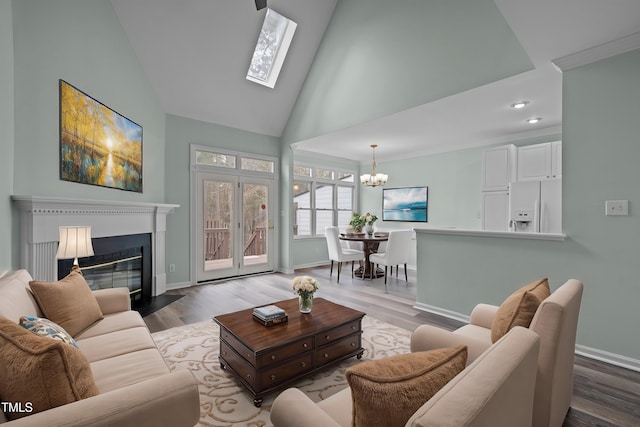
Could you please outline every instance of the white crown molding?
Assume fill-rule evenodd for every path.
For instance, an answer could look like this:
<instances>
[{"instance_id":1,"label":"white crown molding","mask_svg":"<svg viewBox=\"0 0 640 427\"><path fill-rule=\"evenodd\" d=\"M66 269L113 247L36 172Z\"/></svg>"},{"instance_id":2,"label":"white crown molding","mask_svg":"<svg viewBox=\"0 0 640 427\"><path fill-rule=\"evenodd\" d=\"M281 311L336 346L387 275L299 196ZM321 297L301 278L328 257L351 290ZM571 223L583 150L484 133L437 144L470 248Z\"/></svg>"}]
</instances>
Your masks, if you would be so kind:
<instances>
[{"instance_id":1,"label":"white crown molding","mask_svg":"<svg viewBox=\"0 0 640 427\"><path fill-rule=\"evenodd\" d=\"M637 49L640 49L640 31L627 36L599 45L556 59L552 60L553 65L563 72L580 66L588 64Z\"/></svg>"}]
</instances>

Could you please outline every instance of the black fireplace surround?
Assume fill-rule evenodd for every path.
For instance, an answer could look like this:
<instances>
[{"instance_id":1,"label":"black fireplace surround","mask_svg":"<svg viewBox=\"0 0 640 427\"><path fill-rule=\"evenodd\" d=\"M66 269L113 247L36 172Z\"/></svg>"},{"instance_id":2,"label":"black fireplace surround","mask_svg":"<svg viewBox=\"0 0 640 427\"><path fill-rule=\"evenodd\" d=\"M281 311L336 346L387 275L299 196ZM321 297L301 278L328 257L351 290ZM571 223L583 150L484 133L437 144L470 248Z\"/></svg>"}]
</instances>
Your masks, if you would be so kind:
<instances>
[{"instance_id":1,"label":"black fireplace surround","mask_svg":"<svg viewBox=\"0 0 640 427\"><path fill-rule=\"evenodd\" d=\"M104 237L91 239L94 250L94 256L79 259L79 264L82 269L93 266L101 266L94 269L88 268L83 273L88 282L93 289L117 286L125 286L129 288L132 302L138 304L150 300L152 296L152 260L151 233ZM58 261L58 279L65 277L71 270L73 263L72 258ZM108 274L112 274L111 285L108 278ZM124 262L115 261L129 260Z\"/></svg>"}]
</instances>

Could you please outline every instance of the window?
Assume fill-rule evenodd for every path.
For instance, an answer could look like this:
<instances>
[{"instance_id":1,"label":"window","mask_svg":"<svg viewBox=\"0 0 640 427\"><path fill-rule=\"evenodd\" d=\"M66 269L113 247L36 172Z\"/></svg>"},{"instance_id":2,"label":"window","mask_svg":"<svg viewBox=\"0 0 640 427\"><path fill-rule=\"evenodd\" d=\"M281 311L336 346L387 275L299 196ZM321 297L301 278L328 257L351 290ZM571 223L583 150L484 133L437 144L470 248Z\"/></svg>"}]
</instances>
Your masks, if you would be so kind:
<instances>
[{"instance_id":1,"label":"window","mask_svg":"<svg viewBox=\"0 0 640 427\"><path fill-rule=\"evenodd\" d=\"M344 227L348 226L354 210L355 186L354 172L336 170L331 168L315 167L297 164L293 168L294 175L293 192L294 224L294 236L324 236L326 226L336 225Z\"/></svg>"},{"instance_id":2,"label":"window","mask_svg":"<svg viewBox=\"0 0 640 427\"><path fill-rule=\"evenodd\" d=\"M210 147L192 145L192 164L203 170L211 170L215 169L219 171L229 169L225 173L236 173L230 169L247 171L247 175L271 177L277 173L277 161L272 157L254 155L217 149Z\"/></svg>"}]
</instances>

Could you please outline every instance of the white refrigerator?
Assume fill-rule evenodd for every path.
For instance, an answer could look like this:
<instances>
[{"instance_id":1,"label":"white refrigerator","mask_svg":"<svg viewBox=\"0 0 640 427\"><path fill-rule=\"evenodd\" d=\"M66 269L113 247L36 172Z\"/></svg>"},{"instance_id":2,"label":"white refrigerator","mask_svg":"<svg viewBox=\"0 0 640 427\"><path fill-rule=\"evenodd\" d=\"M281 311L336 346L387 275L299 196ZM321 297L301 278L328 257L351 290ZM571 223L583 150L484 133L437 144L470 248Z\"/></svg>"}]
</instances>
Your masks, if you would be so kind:
<instances>
[{"instance_id":1,"label":"white refrigerator","mask_svg":"<svg viewBox=\"0 0 640 427\"><path fill-rule=\"evenodd\" d=\"M546 181L534 181L512 182L509 187L509 230L517 232L544 233L562 233L562 180L548 180Z\"/></svg>"}]
</instances>

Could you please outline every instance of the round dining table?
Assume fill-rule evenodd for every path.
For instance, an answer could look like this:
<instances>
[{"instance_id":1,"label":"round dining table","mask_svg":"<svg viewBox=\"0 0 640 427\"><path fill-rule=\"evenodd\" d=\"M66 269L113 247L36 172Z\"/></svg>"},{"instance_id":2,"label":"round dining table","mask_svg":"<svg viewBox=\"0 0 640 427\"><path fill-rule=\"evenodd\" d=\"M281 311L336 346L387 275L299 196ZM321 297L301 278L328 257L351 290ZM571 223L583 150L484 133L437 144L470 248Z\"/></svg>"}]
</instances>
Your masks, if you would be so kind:
<instances>
[{"instance_id":1,"label":"round dining table","mask_svg":"<svg viewBox=\"0 0 640 427\"><path fill-rule=\"evenodd\" d=\"M379 247L380 243L388 240L388 233L383 233L380 232L371 234L361 233L344 233L339 235L339 240L348 241L362 242L365 255L365 264L355 271L354 275L361 278L373 277L377 278L380 277L384 277L384 272L381 268L376 268L372 276L372 271L374 267L370 264L369 257L371 253L376 253Z\"/></svg>"}]
</instances>

